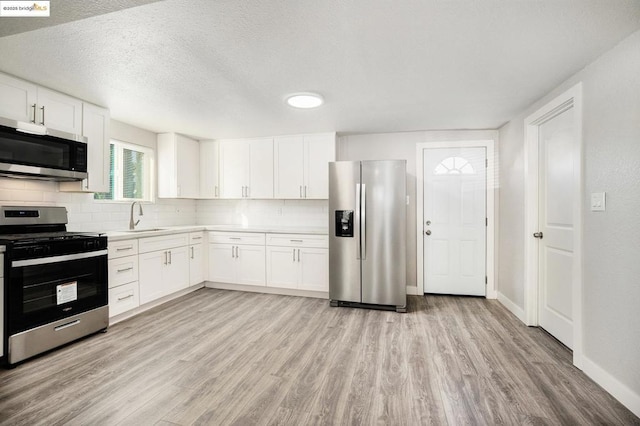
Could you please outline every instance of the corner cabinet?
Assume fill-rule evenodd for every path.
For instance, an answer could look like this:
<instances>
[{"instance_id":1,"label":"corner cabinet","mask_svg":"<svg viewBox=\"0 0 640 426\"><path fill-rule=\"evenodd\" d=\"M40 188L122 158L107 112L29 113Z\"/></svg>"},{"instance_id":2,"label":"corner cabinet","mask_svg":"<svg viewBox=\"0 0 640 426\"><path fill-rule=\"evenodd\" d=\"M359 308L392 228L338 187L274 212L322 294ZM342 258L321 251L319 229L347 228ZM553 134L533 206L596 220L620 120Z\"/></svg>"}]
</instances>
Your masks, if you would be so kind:
<instances>
[{"instance_id":1,"label":"corner cabinet","mask_svg":"<svg viewBox=\"0 0 640 426\"><path fill-rule=\"evenodd\" d=\"M335 133L283 136L274 138L274 198L283 199L328 199L328 163L335 160Z\"/></svg>"},{"instance_id":2,"label":"corner cabinet","mask_svg":"<svg viewBox=\"0 0 640 426\"><path fill-rule=\"evenodd\" d=\"M200 156L199 160L200 170L200 198L207 199L215 199L220 197L219 168L219 142L215 140L205 140L200 142Z\"/></svg>"},{"instance_id":3,"label":"corner cabinet","mask_svg":"<svg viewBox=\"0 0 640 426\"><path fill-rule=\"evenodd\" d=\"M204 259L204 232L191 232L189 236L189 285L194 286L200 284L204 281L204 266L205 268Z\"/></svg>"},{"instance_id":4,"label":"corner cabinet","mask_svg":"<svg viewBox=\"0 0 640 426\"><path fill-rule=\"evenodd\" d=\"M110 114L109 110L92 104L84 103L82 107L82 135L87 138L88 150L88 178L84 180L75 182L60 182L59 187L60 191L73 192L108 192L110 184L109 178L110 164L110 136L109 132Z\"/></svg>"},{"instance_id":5,"label":"corner cabinet","mask_svg":"<svg viewBox=\"0 0 640 426\"><path fill-rule=\"evenodd\" d=\"M273 189L273 138L221 140L219 145L220 161L220 170L221 198L238 199L242 198L263 199L273 198L274 194Z\"/></svg>"},{"instance_id":6,"label":"corner cabinet","mask_svg":"<svg viewBox=\"0 0 640 426\"><path fill-rule=\"evenodd\" d=\"M173 133L158 134L157 143L158 181L158 198L200 198L200 174L199 170L200 158L199 142L181 135Z\"/></svg>"},{"instance_id":7,"label":"corner cabinet","mask_svg":"<svg viewBox=\"0 0 640 426\"><path fill-rule=\"evenodd\" d=\"M209 232L209 269L208 280L213 282L265 286L265 235L260 233Z\"/></svg>"},{"instance_id":8,"label":"corner cabinet","mask_svg":"<svg viewBox=\"0 0 640 426\"><path fill-rule=\"evenodd\" d=\"M271 234L266 235L266 250L267 286L272 287L327 292L328 288L328 239L326 235Z\"/></svg>"},{"instance_id":9,"label":"corner cabinet","mask_svg":"<svg viewBox=\"0 0 640 426\"><path fill-rule=\"evenodd\" d=\"M139 270L140 304L144 304L183 289L189 287L189 258L188 253L189 233L142 238L139 241Z\"/></svg>"}]
</instances>

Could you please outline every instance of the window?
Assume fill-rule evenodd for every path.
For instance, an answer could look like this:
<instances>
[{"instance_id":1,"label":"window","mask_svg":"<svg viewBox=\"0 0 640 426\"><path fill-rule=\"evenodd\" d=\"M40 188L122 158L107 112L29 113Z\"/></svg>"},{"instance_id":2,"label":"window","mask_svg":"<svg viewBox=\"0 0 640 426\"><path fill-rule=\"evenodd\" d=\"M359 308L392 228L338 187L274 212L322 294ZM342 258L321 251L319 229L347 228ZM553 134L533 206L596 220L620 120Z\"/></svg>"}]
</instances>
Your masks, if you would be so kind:
<instances>
[{"instance_id":1,"label":"window","mask_svg":"<svg viewBox=\"0 0 640 426\"><path fill-rule=\"evenodd\" d=\"M103 200L126 201L152 201L153 151L148 148L119 141L112 140L110 144L110 165L109 192L94 194L94 199Z\"/></svg>"},{"instance_id":2,"label":"window","mask_svg":"<svg viewBox=\"0 0 640 426\"><path fill-rule=\"evenodd\" d=\"M434 174L437 175L447 174L451 175L470 174L475 174L475 170L468 160L461 157L448 157L438 164L434 170Z\"/></svg>"}]
</instances>

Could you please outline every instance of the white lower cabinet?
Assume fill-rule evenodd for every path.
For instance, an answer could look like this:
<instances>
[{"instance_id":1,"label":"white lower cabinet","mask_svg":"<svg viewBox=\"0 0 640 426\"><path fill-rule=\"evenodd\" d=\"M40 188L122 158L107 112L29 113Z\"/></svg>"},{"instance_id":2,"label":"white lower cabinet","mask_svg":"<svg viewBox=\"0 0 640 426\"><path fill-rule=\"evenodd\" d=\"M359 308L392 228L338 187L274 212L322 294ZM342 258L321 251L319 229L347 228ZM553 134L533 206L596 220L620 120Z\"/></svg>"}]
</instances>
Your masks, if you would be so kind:
<instances>
[{"instance_id":1,"label":"white lower cabinet","mask_svg":"<svg viewBox=\"0 0 640 426\"><path fill-rule=\"evenodd\" d=\"M205 272L203 243L204 233L202 232L194 232L189 234L189 285L192 286L200 284L204 281L205 276L204 271Z\"/></svg>"},{"instance_id":2,"label":"white lower cabinet","mask_svg":"<svg viewBox=\"0 0 640 426\"><path fill-rule=\"evenodd\" d=\"M125 284L109 289L108 295L109 299L109 317L113 317L138 307L140 303L138 281Z\"/></svg>"},{"instance_id":3,"label":"white lower cabinet","mask_svg":"<svg viewBox=\"0 0 640 426\"><path fill-rule=\"evenodd\" d=\"M265 286L265 234L255 233L211 232L209 236L209 269L208 280L213 282Z\"/></svg>"},{"instance_id":4,"label":"white lower cabinet","mask_svg":"<svg viewBox=\"0 0 640 426\"><path fill-rule=\"evenodd\" d=\"M328 291L328 241L326 236L318 235L272 234L267 234L266 245L267 286L271 287L318 291Z\"/></svg>"},{"instance_id":5,"label":"white lower cabinet","mask_svg":"<svg viewBox=\"0 0 640 426\"><path fill-rule=\"evenodd\" d=\"M140 303L139 296L138 276L139 272L138 263L138 241L134 239L114 242L109 242L108 247L108 289L109 317L113 317L138 307Z\"/></svg>"},{"instance_id":6,"label":"white lower cabinet","mask_svg":"<svg viewBox=\"0 0 640 426\"><path fill-rule=\"evenodd\" d=\"M183 289L189 287L189 266L188 233L154 237L142 238L139 243L139 270L140 304L144 304Z\"/></svg>"}]
</instances>

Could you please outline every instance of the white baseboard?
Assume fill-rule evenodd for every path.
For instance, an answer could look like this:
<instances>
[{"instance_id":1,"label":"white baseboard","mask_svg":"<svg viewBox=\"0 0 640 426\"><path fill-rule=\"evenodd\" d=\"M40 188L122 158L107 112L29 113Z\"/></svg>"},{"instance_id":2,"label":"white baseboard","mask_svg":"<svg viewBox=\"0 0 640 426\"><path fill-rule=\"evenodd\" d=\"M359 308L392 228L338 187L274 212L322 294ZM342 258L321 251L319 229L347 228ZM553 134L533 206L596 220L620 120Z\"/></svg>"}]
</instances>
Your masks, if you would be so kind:
<instances>
[{"instance_id":1,"label":"white baseboard","mask_svg":"<svg viewBox=\"0 0 640 426\"><path fill-rule=\"evenodd\" d=\"M638 417L640 417L640 396L624 384L619 381L601 367L583 355L582 362L583 372L586 374Z\"/></svg>"},{"instance_id":2,"label":"white baseboard","mask_svg":"<svg viewBox=\"0 0 640 426\"><path fill-rule=\"evenodd\" d=\"M502 294L503 293L497 292L497 300L502 304L521 321L526 324L525 319L525 314L524 310L512 301Z\"/></svg>"},{"instance_id":3,"label":"white baseboard","mask_svg":"<svg viewBox=\"0 0 640 426\"><path fill-rule=\"evenodd\" d=\"M421 295L416 286L406 286L406 294L409 295Z\"/></svg>"}]
</instances>

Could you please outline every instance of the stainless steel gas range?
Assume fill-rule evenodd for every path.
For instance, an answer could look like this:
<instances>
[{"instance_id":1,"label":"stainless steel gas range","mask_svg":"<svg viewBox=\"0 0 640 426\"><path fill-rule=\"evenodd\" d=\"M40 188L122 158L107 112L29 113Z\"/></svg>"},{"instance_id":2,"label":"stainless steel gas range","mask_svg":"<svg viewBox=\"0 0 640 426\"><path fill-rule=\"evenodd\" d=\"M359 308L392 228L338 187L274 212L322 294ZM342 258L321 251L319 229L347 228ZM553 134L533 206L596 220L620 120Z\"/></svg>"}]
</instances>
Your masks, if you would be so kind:
<instances>
[{"instance_id":1,"label":"stainless steel gas range","mask_svg":"<svg viewBox=\"0 0 640 426\"><path fill-rule=\"evenodd\" d=\"M107 238L98 234L66 232L67 212L65 207L6 207L0 207L0 245L6 246L4 269L4 316L5 338L3 342L7 364L12 365L36 355L108 327L108 285Z\"/></svg>"}]
</instances>

